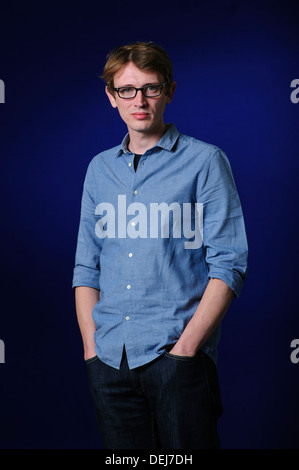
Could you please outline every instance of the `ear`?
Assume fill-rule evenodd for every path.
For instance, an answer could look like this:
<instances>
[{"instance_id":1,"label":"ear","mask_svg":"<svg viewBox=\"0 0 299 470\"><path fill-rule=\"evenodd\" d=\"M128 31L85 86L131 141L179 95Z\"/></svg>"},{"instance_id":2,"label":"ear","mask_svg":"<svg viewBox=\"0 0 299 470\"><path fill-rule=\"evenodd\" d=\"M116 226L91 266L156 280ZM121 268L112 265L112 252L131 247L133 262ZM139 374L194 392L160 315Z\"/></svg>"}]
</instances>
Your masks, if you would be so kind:
<instances>
[{"instance_id":1,"label":"ear","mask_svg":"<svg viewBox=\"0 0 299 470\"><path fill-rule=\"evenodd\" d=\"M112 107L115 108L117 108L117 104L115 99L113 95L109 92L107 85L105 88L105 91L107 95Z\"/></svg>"},{"instance_id":2,"label":"ear","mask_svg":"<svg viewBox=\"0 0 299 470\"><path fill-rule=\"evenodd\" d=\"M176 83L177 82L173 81L170 87L167 97L167 104L170 104L172 100L176 87Z\"/></svg>"}]
</instances>

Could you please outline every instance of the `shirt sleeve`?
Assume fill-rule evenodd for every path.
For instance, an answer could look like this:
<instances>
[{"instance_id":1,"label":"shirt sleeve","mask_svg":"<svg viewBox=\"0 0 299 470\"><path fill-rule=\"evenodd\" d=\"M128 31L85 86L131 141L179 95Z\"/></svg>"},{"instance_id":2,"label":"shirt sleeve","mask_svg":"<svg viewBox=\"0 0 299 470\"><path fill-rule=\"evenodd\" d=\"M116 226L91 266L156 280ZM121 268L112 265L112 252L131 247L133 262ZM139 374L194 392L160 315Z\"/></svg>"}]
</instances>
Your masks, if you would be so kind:
<instances>
[{"instance_id":1,"label":"shirt sleeve","mask_svg":"<svg viewBox=\"0 0 299 470\"><path fill-rule=\"evenodd\" d=\"M75 265L73 273L73 278L72 287L85 286L94 288L100 290L99 279L100 281L100 242L95 232L96 219L95 212L95 202L93 196L93 191L94 185L92 161L87 170L83 188L80 219L75 260Z\"/></svg>"},{"instance_id":2,"label":"shirt sleeve","mask_svg":"<svg viewBox=\"0 0 299 470\"><path fill-rule=\"evenodd\" d=\"M218 148L211 156L203 173L198 189L198 200L203 203L203 243L205 250L206 261L208 268L208 275L209 279L216 278L223 280L234 292L238 297L247 273L247 264L248 248L246 232L241 204L229 162L225 153Z\"/></svg>"}]
</instances>

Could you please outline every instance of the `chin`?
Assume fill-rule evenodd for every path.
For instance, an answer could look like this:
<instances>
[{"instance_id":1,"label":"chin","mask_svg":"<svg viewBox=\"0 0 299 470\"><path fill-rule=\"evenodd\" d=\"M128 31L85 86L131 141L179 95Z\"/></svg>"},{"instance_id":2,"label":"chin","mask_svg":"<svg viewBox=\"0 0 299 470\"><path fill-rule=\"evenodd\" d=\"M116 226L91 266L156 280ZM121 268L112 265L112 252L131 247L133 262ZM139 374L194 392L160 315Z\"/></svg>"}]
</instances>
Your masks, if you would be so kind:
<instances>
[{"instance_id":1,"label":"chin","mask_svg":"<svg viewBox=\"0 0 299 470\"><path fill-rule=\"evenodd\" d=\"M132 124L134 125L129 125L130 128L135 131L141 131L146 132L151 131L153 127L152 123L146 122L140 122L136 123Z\"/></svg>"}]
</instances>

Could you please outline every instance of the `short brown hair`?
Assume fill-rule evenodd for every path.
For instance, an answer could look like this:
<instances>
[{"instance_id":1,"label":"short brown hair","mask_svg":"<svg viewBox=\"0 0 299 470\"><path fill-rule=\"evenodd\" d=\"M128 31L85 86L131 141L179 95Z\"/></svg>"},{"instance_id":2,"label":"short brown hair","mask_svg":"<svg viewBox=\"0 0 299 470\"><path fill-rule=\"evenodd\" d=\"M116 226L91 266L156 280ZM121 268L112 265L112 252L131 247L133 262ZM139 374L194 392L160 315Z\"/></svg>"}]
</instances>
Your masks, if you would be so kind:
<instances>
[{"instance_id":1,"label":"short brown hair","mask_svg":"<svg viewBox=\"0 0 299 470\"><path fill-rule=\"evenodd\" d=\"M125 65L130 62L134 63L139 69L153 71L160 73L163 77L169 88L173 80L173 70L171 61L166 51L160 46L152 42L136 42L118 47L114 49L107 55L107 59L101 78L103 78L108 88L109 92L113 92L115 74Z\"/></svg>"}]
</instances>

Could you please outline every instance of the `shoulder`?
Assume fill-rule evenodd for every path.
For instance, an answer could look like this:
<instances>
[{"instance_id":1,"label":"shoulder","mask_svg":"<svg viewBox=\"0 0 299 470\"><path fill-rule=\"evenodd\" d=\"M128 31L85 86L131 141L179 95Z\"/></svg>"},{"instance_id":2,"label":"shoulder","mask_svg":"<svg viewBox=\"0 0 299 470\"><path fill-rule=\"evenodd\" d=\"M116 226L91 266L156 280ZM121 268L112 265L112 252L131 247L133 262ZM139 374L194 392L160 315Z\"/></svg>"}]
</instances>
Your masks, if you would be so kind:
<instances>
[{"instance_id":1,"label":"shoulder","mask_svg":"<svg viewBox=\"0 0 299 470\"><path fill-rule=\"evenodd\" d=\"M180 134L180 142L181 144L189 147L192 149L200 150L201 151L209 153L207 154L212 154L221 149L216 145L206 142L194 137L188 135L182 134Z\"/></svg>"},{"instance_id":2,"label":"shoulder","mask_svg":"<svg viewBox=\"0 0 299 470\"><path fill-rule=\"evenodd\" d=\"M178 142L177 150L186 154L190 159L200 160L202 164L210 162L213 158L219 156L220 158L225 155L222 149L216 145L209 143L188 135L181 134Z\"/></svg>"},{"instance_id":3,"label":"shoulder","mask_svg":"<svg viewBox=\"0 0 299 470\"><path fill-rule=\"evenodd\" d=\"M118 146L105 150L97 154L92 158L88 164L86 172L85 181L85 185L93 186L98 184L98 180L101 176L105 175L111 166L111 162L119 156L122 147L119 144Z\"/></svg>"},{"instance_id":4,"label":"shoulder","mask_svg":"<svg viewBox=\"0 0 299 470\"><path fill-rule=\"evenodd\" d=\"M90 167L97 167L102 165L109 161L118 155L122 148L122 147L123 146L119 145L112 148L108 149L107 149L95 155L92 159L89 164Z\"/></svg>"}]
</instances>

